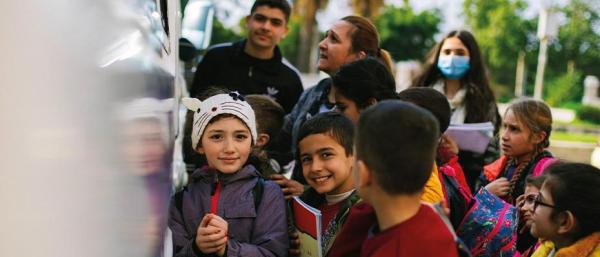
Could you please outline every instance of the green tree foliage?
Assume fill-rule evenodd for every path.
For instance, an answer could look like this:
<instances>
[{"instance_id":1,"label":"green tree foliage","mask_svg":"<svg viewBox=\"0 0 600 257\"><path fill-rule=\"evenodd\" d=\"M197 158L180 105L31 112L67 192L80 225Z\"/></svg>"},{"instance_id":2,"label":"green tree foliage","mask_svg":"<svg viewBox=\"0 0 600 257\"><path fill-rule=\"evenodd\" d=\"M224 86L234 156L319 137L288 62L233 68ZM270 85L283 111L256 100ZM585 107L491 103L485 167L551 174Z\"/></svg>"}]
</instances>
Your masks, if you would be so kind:
<instances>
[{"instance_id":1,"label":"green tree foliage","mask_svg":"<svg viewBox=\"0 0 600 257\"><path fill-rule=\"evenodd\" d=\"M550 57L549 60L551 72L554 74L572 73L574 71L580 71L585 75L595 75L600 77L600 47L600 17L599 10L595 10L590 1L580 0L572 0L565 7L560 10L565 15L566 23L561 26L559 30L558 40L551 44L549 53Z\"/></svg>"},{"instance_id":2,"label":"green tree foliage","mask_svg":"<svg viewBox=\"0 0 600 257\"><path fill-rule=\"evenodd\" d=\"M215 18L213 22L213 27L211 39L210 44L211 45L227 42L236 41L241 39L244 38L244 33L239 34L234 31L234 30L227 28L225 28L221 22L217 19Z\"/></svg>"},{"instance_id":3,"label":"green tree foliage","mask_svg":"<svg viewBox=\"0 0 600 257\"><path fill-rule=\"evenodd\" d=\"M547 83L545 83L544 90L544 98L545 102L551 106L559 106L565 103L570 102L578 102L581 100L583 93L583 87L580 83L582 79L580 72L573 72L569 73L565 73L561 76L549 79Z\"/></svg>"},{"instance_id":4,"label":"green tree foliage","mask_svg":"<svg viewBox=\"0 0 600 257\"><path fill-rule=\"evenodd\" d=\"M488 66L492 80L492 84L496 87L496 92L512 92L515 78L516 61L519 51L524 51L526 55L525 90L527 94L532 94L539 48L539 41L536 36L538 16L526 20L522 15L526 6L524 0L464 0L464 10L468 22L481 47L483 56ZM552 105L563 105L569 102L580 102L583 90L582 79L587 75L593 75L600 76L600 45L600 16L599 11L600 5L588 0L573 0L567 2L565 6L556 10L564 16L559 31L558 37L550 41L545 75L544 92L545 100Z\"/></svg>"},{"instance_id":5,"label":"green tree foliage","mask_svg":"<svg viewBox=\"0 0 600 257\"><path fill-rule=\"evenodd\" d=\"M584 105L577 109L577 117L581 120L590 122L594 124L600 125L600 109L596 107L585 105Z\"/></svg>"},{"instance_id":6,"label":"green tree foliage","mask_svg":"<svg viewBox=\"0 0 600 257\"><path fill-rule=\"evenodd\" d=\"M535 39L535 20L526 20L521 17L527 5L521 0L464 0L464 12L474 35L477 39L482 52L482 55L488 66L493 85L508 88L500 91L511 92L515 81L517 62L519 51L535 50L535 46L533 46ZM528 60L535 56L526 52Z\"/></svg>"},{"instance_id":7,"label":"green tree foliage","mask_svg":"<svg viewBox=\"0 0 600 257\"><path fill-rule=\"evenodd\" d=\"M438 26L440 22L440 14L439 10L427 10L416 14L409 5L405 5L399 8L391 6L387 6L381 16L377 19L376 24L380 33L381 47L390 52L394 60L420 60L424 58L435 43L434 35L439 31Z\"/></svg>"},{"instance_id":8,"label":"green tree foliage","mask_svg":"<svg viewBox=\"0 0 600 257\"><path fill-rule=\"evenodd\" d=\"M291 16L288 26L289 30L287 35L279 44L280 50L282 51L282 55L291 63L296 66L298 58L299 52L299 47L298 47L300 40L300 27L302 23L300 16Z\"/></svg>"}]
</instances>

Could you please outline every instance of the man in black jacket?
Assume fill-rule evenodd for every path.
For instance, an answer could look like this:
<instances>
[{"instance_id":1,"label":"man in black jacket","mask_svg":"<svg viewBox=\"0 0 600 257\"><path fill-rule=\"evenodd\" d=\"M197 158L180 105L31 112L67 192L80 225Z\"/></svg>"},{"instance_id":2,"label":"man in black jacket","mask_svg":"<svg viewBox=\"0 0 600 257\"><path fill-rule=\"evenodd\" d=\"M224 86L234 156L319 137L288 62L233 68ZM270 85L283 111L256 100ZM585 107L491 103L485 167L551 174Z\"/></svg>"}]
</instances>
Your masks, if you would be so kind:
<instances>
[{"instance_id":1,"label":"man in black jacket","mask_svg":"<svg viewBox=\"0 0 600 257\"><path fill-rule=\"evenodd\" d=\"M191 96L196 97L210 86L217 86L240 92L242 94L260 94L267 95L276 101L289 113L298 99L303 89L297 70L283 59L277 43L286 36L288 29L287 25L291 10L289 3L285 0L257 0L252 7L250 15L246 17L246 25L248 32L247 38L241 41L213 46L205 55L202 61L198 64L193 83L190 90Z\"/></svg>"}]
</instances>

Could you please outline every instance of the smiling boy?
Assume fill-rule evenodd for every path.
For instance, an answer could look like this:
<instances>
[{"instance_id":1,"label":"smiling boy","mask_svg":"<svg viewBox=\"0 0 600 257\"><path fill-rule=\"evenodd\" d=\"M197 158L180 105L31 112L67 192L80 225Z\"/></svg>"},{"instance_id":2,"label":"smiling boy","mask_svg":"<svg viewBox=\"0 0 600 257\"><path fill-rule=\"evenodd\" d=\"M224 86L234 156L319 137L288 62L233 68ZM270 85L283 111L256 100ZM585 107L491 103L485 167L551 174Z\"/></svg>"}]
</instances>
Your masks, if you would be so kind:
<instances>
[{"instance_id":1,"label":"smiling boy","mask_svg":"<svg viewBox=\"0 0 600 257\"><path fill-rule=\"evenodd\" d=\"M190 89L190 96L199 96L210 86L221 86L244 95L251 94L267 95L279 103L288 114L297 101L303 89L298 73L295 68L285 61L277 45L288 34L288 24L291 8L287 0L257 0L252 6L250 15L246 17L245 24L248 34L244 40L218 45L211 47L197 67L195 76Z\"/></svg>"},{"instance_id":2,"label":"smiling boy","mask_svg":"<svg viewBox=\"0 0 600 257\"><path fill-rule=\"evenodd\" d=\"M351 173L354 160L353 153L353 142L354 126L351 120L339 113L333 112L325 112L315 116L304 124L301 128L299 134L298 152L303 174L310 188L305 191L300 198L308 204L320 210L322 215L323 257L331 249L336 235L343 224L351 207L360 199L356 193L354 179Z\"/></svg>"}]
</instances>

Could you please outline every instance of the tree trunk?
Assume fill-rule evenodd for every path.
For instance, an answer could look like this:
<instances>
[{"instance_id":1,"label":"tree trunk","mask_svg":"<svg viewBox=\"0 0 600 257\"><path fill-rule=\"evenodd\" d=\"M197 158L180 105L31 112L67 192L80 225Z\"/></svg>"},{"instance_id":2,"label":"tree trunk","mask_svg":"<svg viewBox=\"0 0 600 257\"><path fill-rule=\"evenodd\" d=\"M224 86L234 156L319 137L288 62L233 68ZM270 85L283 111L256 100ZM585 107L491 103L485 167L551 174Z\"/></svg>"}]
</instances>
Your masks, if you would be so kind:
<instances>
[{"instance_id":1,"label":"tree trunk","mask_svg":"<svg viewBox=\"0 0 600 257\"><path fill-rule=\"evenodd\" d=\"M301 11L302 21L303 21L300 29L299 48L296 65L298 69L302 72L310 72L310 60L311 60L313 44L316 27L316 13L318 9L319 5L319 1L309 0L302 6L303 10Z\"/></svg>"},{"instance_id":2,"label":"tree trunk","mask_svg":"<svg viewBox=\"0 0 600 257\"><path fill-rule=\"evenodd\" d=\"M302 72L310 72L310 61L312 53L312 48L314 31L316 26L316 20L305 17L303 24L300 31L299 50L297 58L297 68Z\"/></svg>"},{"instance_id":3,"label":"tree trunk","mask_svg":"<svg viewBox=\"0 0 600 257\"><path fill-rule=\"evenodd\" d=\"M569 60L567 63L567 73L570 75L572 75L575 70L575 61L573 60Z\"/></svg>"}]
</instances>

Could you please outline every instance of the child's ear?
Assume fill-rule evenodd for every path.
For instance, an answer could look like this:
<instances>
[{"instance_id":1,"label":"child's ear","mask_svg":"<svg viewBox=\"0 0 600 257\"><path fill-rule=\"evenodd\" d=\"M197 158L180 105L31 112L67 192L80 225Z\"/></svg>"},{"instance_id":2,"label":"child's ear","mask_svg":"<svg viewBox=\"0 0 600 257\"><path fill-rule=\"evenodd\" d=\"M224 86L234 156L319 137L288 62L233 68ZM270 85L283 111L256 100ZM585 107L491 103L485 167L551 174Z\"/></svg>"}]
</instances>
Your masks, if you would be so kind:
<instances>
[{"instance_id":1,"label":"child's ear","mask_svg":"<svg viewBox=\"0 0 600 257\"><path fill-rule=\"evenodd\" d=\"M358 189L359 188L363 188L372 184L373 182L373 174L371 170L366 165L362 160L358 160L356 163L357 167L356 166L358 173L358 181L356 181Z\"/></svg>"},{"instance_id":2,"label":"child's ear","mask_svg":"<svg viewBox=\"0 0 600 257\"><path fill-rule=\"evenodd\" d=\"M256 146L258 147L262 147L266 145L270 140L270 136L268 134L264 133L260 133L257 135Z\"/></svg>"},{"instance_id":3,"label":"child's ear","mask_svg":"<svg viewBox=\"0 0 600 257\"><path fill-rule=\"evenodd\" d=\"M560 234L571 234L575 231L577 226L577 222L576 219L571 211L564 211L564 212L560 214L557 218L559 223L558 232Z\"/></svg>"},{"instance_id":4,"label":"child's ear","mask_svg":"<svg viewBox=\"0 0 600 257\"><path fill-rule=\"evenodd\" d=\"M367 100L368 106L370 106L374 105L378 103L378 100L372 97Z\"/></svg>"},{"instance_id":5,"label":"child's ear","mask_svg":"<svg viewBox=\"0 0 600 257\"><path fill-rule=\"evenodd\" d=\"M359 58L361 59L366 57L367 55L365 51L359 51L357 54L358 58Z\"/></svg>"},{"instance_id":6,"label":"child's ear","mask_svg":"<svg viewBox=\"0 0 600 257\"><path fill-rule=\"evenodd\" d=\"M547 136L547 133L543 131L542 131L538 133L534 133L532 136L532 139L533 143L537 145L541 143Z\"/></svg>"},{"instance_id":7,"label":"child's ear","mask_svg":"<svg viewBox=\"0 0 600 257\"><path fill-rule=\"evenodd\" d=\"M547 136L546 132L542 131L538 133L532 133L531 136L531 142L537 145L543 141L546 137Z\"/></svg>"},{"instance_id":8,"label":"child's ear","mask_svg":"<svg viewBox=\"0 0 600 257\"><path fill-rule=\"evenodd\" d=\"M198 145L196 149L196 152L200 154L205 154L205 152L202 146L200 145Z\"/></svg>"}]
</instances>

